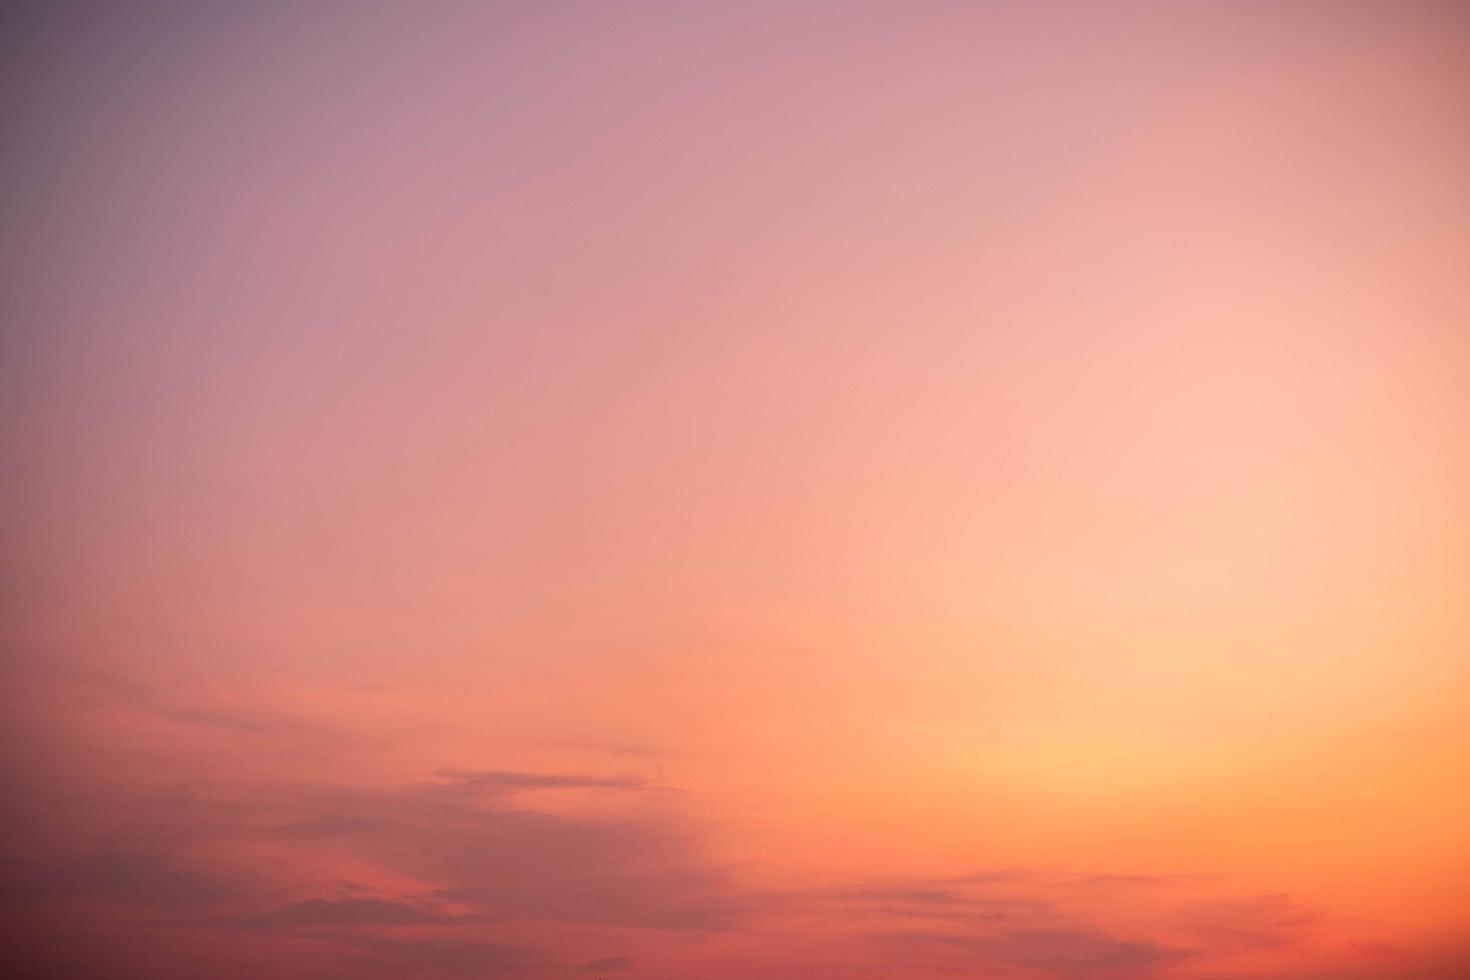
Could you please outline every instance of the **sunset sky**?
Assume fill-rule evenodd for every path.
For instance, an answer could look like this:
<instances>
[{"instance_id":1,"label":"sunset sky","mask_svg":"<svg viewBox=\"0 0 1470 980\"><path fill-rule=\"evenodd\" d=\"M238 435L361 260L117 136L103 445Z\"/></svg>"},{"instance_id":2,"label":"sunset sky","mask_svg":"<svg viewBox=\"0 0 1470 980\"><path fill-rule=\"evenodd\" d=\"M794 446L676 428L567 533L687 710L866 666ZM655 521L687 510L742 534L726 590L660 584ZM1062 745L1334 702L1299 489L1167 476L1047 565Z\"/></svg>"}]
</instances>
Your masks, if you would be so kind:
<instances>
[{"instance_id":1,"label":"sunset sky","mask_svg":"<svg viewBox=\"0 0 1470 980\"><path fill-rule=\"evenodd\" d=\"M1462 980L1470 975L1470 3L1401 0L833 0L242 2L7 3L0 24L0 549L1 974L21 980L1258 980Z\"/></svg>"}]
</instances>

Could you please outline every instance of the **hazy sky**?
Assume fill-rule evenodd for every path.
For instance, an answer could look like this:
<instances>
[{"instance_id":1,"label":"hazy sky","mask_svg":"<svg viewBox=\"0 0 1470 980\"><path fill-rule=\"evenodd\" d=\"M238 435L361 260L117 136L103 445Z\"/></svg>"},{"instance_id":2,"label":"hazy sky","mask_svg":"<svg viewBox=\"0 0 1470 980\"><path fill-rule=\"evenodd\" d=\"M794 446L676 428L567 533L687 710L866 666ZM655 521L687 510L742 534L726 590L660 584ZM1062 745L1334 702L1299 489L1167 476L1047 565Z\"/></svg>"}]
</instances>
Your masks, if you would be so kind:
<instances>
[{"instance_id":1,"label":"hazy sky","mask_svg":"<svg viewBox=\"0 0 1470 980\"><path fill-rule=\"evenodd\" d=\"M1470 6L1454 2L923 2L321 2L10 4L0 31L4 690L0 851L7 976L35 978L826 980L1455 979L1470 969Z\"/></svg>"}]
</instances>

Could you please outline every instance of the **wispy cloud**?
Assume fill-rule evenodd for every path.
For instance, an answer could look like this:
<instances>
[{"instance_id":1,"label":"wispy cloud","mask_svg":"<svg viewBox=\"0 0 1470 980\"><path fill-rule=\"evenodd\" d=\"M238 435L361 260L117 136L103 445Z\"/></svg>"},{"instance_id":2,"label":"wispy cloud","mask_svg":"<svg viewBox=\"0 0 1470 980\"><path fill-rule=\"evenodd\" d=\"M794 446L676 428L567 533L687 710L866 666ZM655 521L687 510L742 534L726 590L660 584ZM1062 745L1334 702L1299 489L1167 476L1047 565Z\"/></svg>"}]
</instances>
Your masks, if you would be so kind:
<instances>
[{"instance_id":1,"label":"wispy cloud","mask_svg":"<svg viewBox=\"0 0 1470 980\"><path fill-rule=\"evenodd\" d=\"M913 948L916 954L940 955L969 970L1008 971L1024 969L1056 977L1147 976L1192 955L1192 951L1096 931L1051 929L1028 929L969 935L944 932L911 931L879 935L881 941Z\"/></svg>"}]
</instances>

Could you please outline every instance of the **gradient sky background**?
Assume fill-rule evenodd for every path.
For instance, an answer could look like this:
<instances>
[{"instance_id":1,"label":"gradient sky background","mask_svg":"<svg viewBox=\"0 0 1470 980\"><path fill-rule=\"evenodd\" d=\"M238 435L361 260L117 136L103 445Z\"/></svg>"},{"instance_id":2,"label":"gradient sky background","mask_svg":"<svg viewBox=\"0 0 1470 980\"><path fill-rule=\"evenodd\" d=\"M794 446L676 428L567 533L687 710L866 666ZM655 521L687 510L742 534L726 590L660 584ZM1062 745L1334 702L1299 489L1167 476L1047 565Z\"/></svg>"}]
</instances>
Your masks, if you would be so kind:
<instances>
[{"instance_id":1,"label":"gradient sky background","mask_svg":"<svg viewBox=\"0 0 1470 980\"><path fill-rule=\"evenodd\" d=\"M3 31L3 710L5 975L26 978L635 978L639 980L1466 978L1470 960L1470 5L1452 2L758 2L9 4Z\"/></svg>"}]
</instances>

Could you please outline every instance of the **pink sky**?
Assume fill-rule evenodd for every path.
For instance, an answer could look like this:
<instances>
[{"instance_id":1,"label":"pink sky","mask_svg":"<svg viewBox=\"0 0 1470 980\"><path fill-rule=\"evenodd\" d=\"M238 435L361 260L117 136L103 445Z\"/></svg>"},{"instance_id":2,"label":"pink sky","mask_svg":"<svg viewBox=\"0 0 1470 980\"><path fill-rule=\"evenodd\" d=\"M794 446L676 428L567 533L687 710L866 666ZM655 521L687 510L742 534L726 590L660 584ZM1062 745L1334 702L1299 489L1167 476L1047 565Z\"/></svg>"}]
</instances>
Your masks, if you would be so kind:
<instances>
[{"instance_id":1,"label":"pink sky","mask_svg":"<svg viewBox=\"0 0 1470 980\"><path fill-rule=\"evenodd\" d=\"M1470 975L1470 619L1470 8L1453 2L728 2L21 4L5 14L3 36L3 583L3 972L25 978L828 980L1452 980Z\"/></svg>"}]
</instances>

